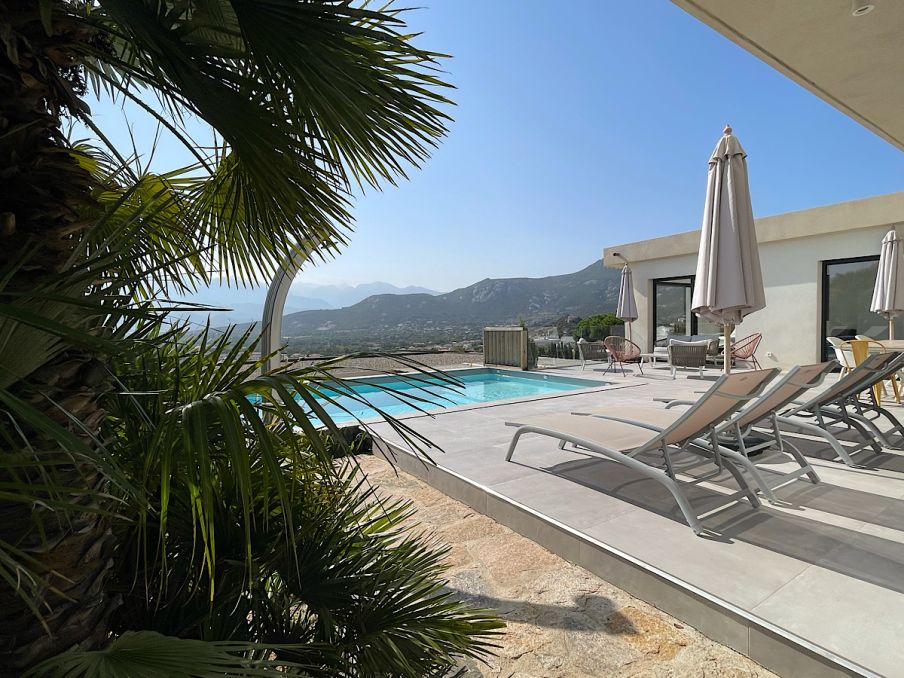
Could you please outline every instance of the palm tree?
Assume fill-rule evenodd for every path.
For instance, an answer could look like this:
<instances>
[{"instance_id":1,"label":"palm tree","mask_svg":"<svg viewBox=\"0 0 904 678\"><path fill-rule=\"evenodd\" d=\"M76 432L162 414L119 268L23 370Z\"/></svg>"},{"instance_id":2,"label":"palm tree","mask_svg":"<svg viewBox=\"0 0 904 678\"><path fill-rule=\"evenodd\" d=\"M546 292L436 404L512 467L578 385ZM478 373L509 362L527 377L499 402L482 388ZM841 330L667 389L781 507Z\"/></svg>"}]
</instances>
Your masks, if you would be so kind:
<instances>
[{"instance_id":1,"label":"palm tree","mask_svg":"<svg viewBox=\"0 0 904 678\"><path fill-rule=\"evenodd\" d=\"M0 428L4 443L0 466L0 670L14 675L47 659L36 671L80 676L117 667L126 675L180 672L189 675L266 673L427 675L445 670L455 654L480 655L497 622L452 600L441 589L441 549L401 529L409 508L387 504L360 483L352 468L333 459L346 440L319 405L341 386L325 366L256 378L245 344L169 325L161 301L208 283L213 270L234 285L269 276L299 251L328 256L343 244L351 226L351 187L392 183L421 162L446 131L438 55L415 47L398 10L355 7L341 0L198 0L191 2L136 0L0 0L4 27L0 55L0 296ZM134 154L71 142L64 129L73 119L105 142L84 99L88 91L133 103L186 145L197 160L192 166L154 174ZM204 148L188 138L187 119L209 122L219 141Z\"/></svg>"}]
</instances>

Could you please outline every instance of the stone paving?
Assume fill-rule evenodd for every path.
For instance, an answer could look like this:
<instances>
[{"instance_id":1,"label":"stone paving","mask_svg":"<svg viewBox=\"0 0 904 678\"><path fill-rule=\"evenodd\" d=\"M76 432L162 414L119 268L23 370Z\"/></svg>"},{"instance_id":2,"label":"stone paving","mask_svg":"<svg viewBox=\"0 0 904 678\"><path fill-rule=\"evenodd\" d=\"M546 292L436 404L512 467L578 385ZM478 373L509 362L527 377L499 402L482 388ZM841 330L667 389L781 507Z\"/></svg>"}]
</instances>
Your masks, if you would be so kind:
<instances>
[{"instance_id":1,"label":"stone paving","mask_svg":"<svg viewBox=\"0 0 904 678\"><path fill-rule=\"evenodd\" d=\"M380 457L362 456L357 459L370 480L385 495L410 499L418 510L415 519L419 525L453 547L447 557L449 587L476 605L493 608L508 623L496 654L485 662L467 662L465 675L516 678L612 676L724 676L738 678L768 677L774 675L749 659L709 639L692 628L593 575L405 473L395 470Z\"/></svg>"},{"instance_id":2,"label":"stone paving","mask_svg":"<svg viewBox=\"0 0 904 678\"><path fill-rule=\"evenodd\" d=\"M822 482L793 481L775 492L775 501L756 506L732 500L736 479L684 452L675 457L681 487L706 530L702 537L691 532L672 495L654 479L641 476L625 465L593 458L539 435L525 435L511 461L505 461L514 430L505 422L527 423L536 416L654 405L657 398L693 399L718 376L712 369L703 379L681 372L675 380L662 368L612 377L595 367L543 372L603 381L599 387L534 398L410 415L403 422L439 447L428 451L438 467L418 463L400 434L384 423L371 426L399 467L550 550L669 612L718 642L781 674L796 678L852 675L904 677L904 667L896 650L904 633L904 441L895 437L892 448L862 452L853 468L833 461L835 454L821 439L795 432L783 436L808 458ZM757 458L758 472L773 483L799 466L788 455L768 454ZM894 415L903 415L904 407L885 401ZM835 433L850 444L851 434L835 426Z\"/></svg>"}]
</instances>

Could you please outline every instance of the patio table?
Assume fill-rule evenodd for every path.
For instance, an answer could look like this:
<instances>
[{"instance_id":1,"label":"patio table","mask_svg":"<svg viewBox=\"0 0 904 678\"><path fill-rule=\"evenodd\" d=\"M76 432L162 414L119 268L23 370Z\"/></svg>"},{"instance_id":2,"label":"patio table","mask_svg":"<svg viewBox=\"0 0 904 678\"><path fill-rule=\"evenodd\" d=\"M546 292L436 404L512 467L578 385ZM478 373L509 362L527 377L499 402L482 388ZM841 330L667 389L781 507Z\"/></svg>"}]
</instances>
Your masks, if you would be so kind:
<instances>
[{"instance_id":1,"label":"patio table","mask_svg":"<svg viewBox=\"0 0 904 678\"><path fill-rule=\"evenodd\" d=\"M904 340L889 340L876 340L876 342L889 351L904 351ZM870 349L871 353L880 350L878 346L873 345Z\"/></svg>"},{"instance_id":2,"label":"patio table","mask_svg":"<svg viewBox=\"0 0 904 678\"><path fill-rule=\"evenodd\" d=\"M660 352L654 351L655 352L640 353L640 365L642 369L645 362L650 365L654 365L657 360L662 360L668 363L668 355L667 351Z\"/></svg>"}]
</instances>

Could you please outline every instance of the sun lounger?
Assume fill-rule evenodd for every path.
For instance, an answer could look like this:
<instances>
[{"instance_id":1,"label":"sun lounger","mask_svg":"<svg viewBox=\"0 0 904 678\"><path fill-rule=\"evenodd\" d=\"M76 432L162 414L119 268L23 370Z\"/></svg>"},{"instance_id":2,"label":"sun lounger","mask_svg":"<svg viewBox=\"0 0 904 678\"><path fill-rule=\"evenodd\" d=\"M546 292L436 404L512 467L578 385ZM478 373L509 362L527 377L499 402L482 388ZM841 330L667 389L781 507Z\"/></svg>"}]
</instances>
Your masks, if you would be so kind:
<instances>
[{"instance_id":1,"label":"sun lounger","mask_svg":"<svg viewBox=\"0 0 904 678\"><path fill-rule=\"evenodd\" d=\"M851 466L855 465L851 456L869 447L880 453L883 447L899 448L903 439L895 440L887 433L879 429L867 415L872 413L874 418L883 417L891 423L893 431L904 435L904 427L887 409L883 408L875 401L871 387L894 374L904 366L904 354L886 354L870 355L861 365L842 375L837 382L806 402L799 402L780 411L774 421L786 430L797 430L823 439L831 446L838 459ZM861 441L852 447L845 448L829 427L834 424L840 424L860 435Z\"/></svg>"},{"instance_id":2,"label":"sun lounger","mask_svg":"<svg viewBox=\"0 0 904 678\"><path fill-rule=\"evenodd\" d=\"M790 370L763 395L749 404L716 429L719 445L737 450L746 457L770 450L780 454L788 453L801 467L795 471L779 474L775 481L761 488L771 500L771 491L785 485L802 476L807 476L814 484L820 481L815 470L794 444L782 437L779 413L809 390L822 384L825 378L838 364L833 360L821 363L795 367ZM666 405L666 409L692 405L693 401L672 400ZM766 457L757 459L758 464L766 461Z\"/></svg>"},{"instance_id":3,"label":"sun lounger","mask_svg":"<svg viewBox=\"0 0 904 678\"><path fill-rule=\"evenodd\" d=\"M531 433L550 437L579 447L583 453L618 462L661 484L669 490L691 528L699 535L703 532L700 522L676 479L672 456L672 450L685 450L711 459L730 472L738 483L740 490L730 497L745 498L755 507L760 505L758 497L738 468L742 467L756 479L759 475L752 463L737 451L715 445L716 453L712 448L716 428L758 394L780 370L768 369L721 376L704 395L686 410L680 413L659 410L672 421L661 427L633 420L630 415L633 408L611 408L605 418L567 414L530 417L506 425L517 426L505 459L510 462L521 436ZM644 453L660 453L664 462L665 470L637 458Z\"/></svg>"},{"instance_id":4,"label":"sun lounger","mask_svg":"<svg viewBox=\"0 0 904 678\"><path fill-rule=\"evenodd\" d=\"M797 404L780 413L776 420L783 427L800 430L822 438L828 442L839 459L849 466L856 466L851 456L870 447L876 452L881 452L883 447L901 448L901 440L896 440L876 426L874 419L885 418L891 425L891 433L898 433L904 440L904 426L887 410L877 403L871 387L895 374L904 367L904 353L882 353L868 356L861 364L842 377L834 384L808 401ZM832 424L841 424L861 435L861 441L852 448L845 448L829 429ZM805 419L815 420L815 424ZM867 414L874 415L872 420Z\"/></svg>"}]
</instances>

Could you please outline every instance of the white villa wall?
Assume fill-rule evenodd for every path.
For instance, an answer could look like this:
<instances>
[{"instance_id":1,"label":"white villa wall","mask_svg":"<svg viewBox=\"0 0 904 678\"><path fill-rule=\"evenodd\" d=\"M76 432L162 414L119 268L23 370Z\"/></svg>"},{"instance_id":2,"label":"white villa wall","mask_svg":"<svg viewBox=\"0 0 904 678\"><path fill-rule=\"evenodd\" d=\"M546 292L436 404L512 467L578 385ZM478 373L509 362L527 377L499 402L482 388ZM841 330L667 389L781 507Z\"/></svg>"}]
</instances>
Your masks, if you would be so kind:
<instances>
[{"instance_id":1,"label":"white villa wall","mask_svg":"<svg viewBox=\"0 0 904 678\"><path fill-rule=\"evenodd\" d=\"M821 307L822 261L879 254L882 237L893 227L904 235L904 192L900 192L755 219L767 304L765 309L749 317L737 328L736 337L740 338L754 332L762 332L764 337L756 356L764 366L774 365L784 368L817 360L821 352ZM626 259L632 267L639 318L632 327L632 337L645 350L652 348L651 329L653 316L652 299L653 279L694 275L699 241L699 231L686 231L669 236L605 248L603 260L606 266L620 268Z\"/></svg>"},{"instance_id":2,"label":"white villa wall","mask_svg":"<svg viewBox=\"0 0 904 678\"><path fill-rule=\"evenodd\" d=\"M822 293L822 261L879 254L882 238L889 229L885 226L792 240L765 243L760 251L767 305L765 309L751 316L738 328L736 338L755 332L761 332L764 338L756 355L764 367L773 365L785 368L795 365L818 361L821 357ZM882 319L877 315L877 324L882 324Z\"/></svg>"},{"instance_id":3,"label":"white villa wall","mask_svg":"<svg viewBox=\"0 0 904 678\"><path fill-rule=\"evenodd\" d=\"M772 365L784 368L818 360L820 356L822 262L826 260L879 254L882 238L889 229L890 225L884 225L786 240L775 240L759 245L767 306L764 310L750 316L737 328L736 338L761 331L764 338L756 354L764 367ZM696 266L696 254L681 254L631 263L639 318L632 328L633 339L647 351L652 345L651 332L653 313L652 301L653 279L694 274Z\"/></svg>"}]
</instances>

